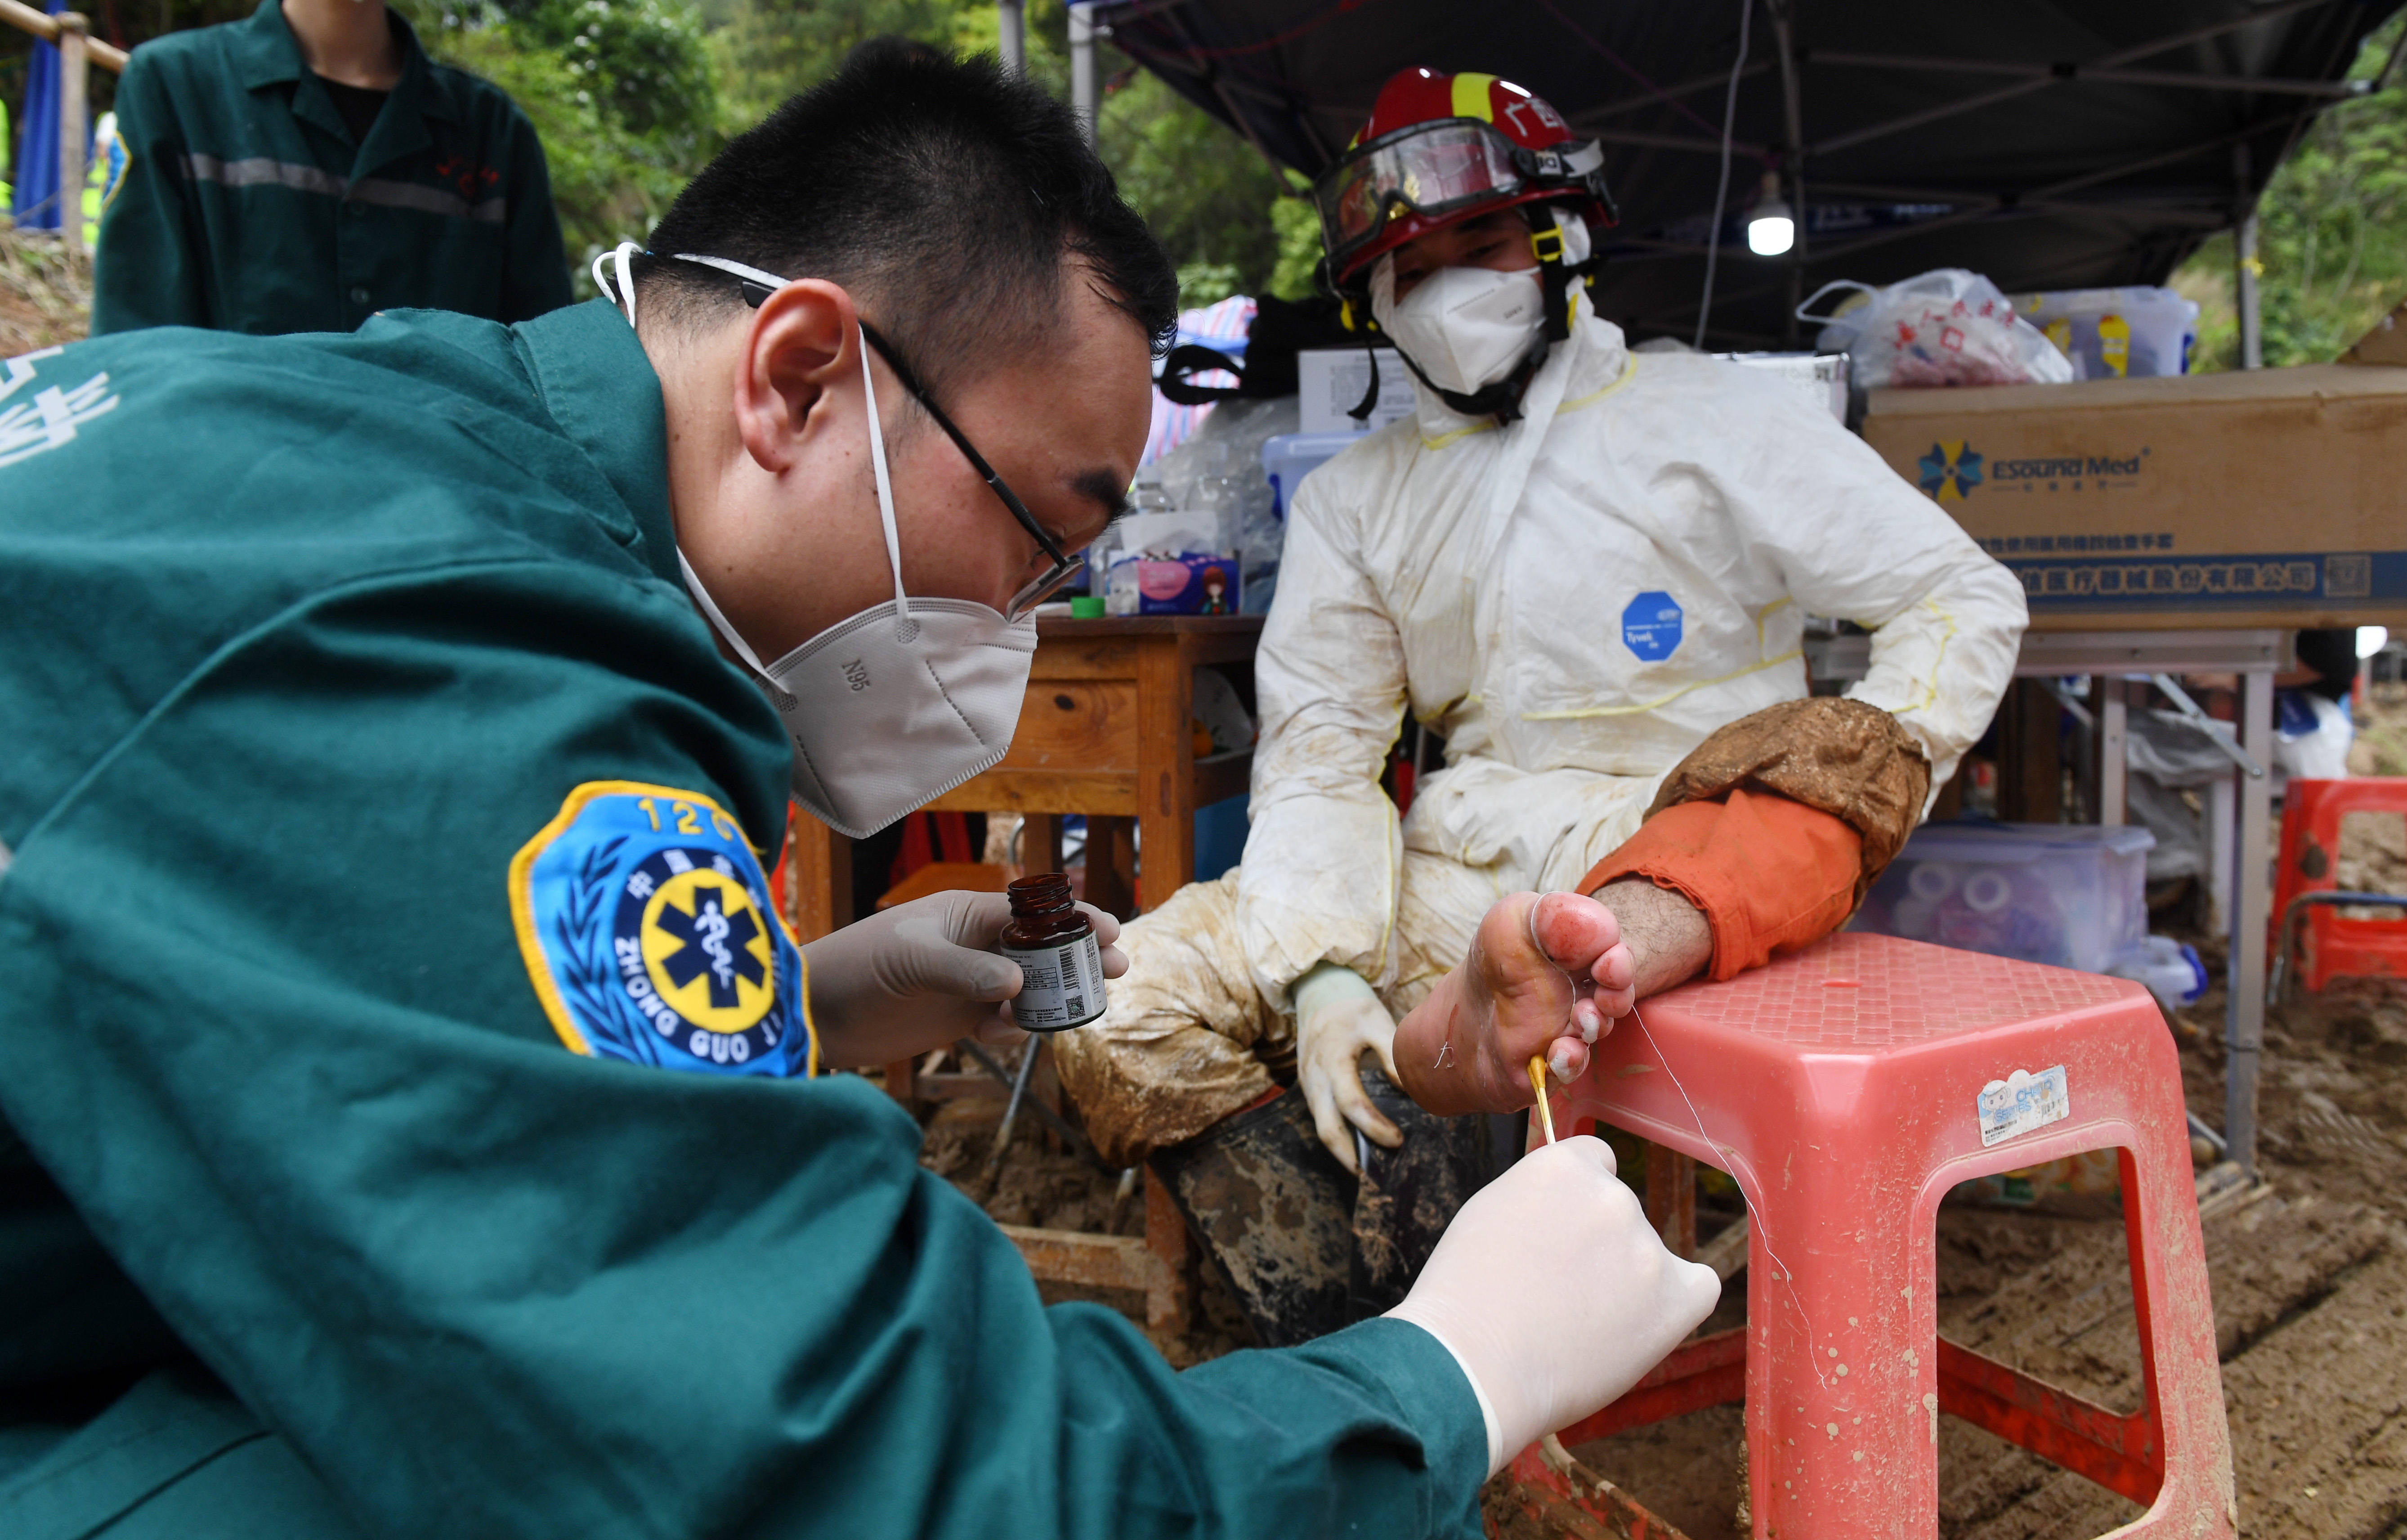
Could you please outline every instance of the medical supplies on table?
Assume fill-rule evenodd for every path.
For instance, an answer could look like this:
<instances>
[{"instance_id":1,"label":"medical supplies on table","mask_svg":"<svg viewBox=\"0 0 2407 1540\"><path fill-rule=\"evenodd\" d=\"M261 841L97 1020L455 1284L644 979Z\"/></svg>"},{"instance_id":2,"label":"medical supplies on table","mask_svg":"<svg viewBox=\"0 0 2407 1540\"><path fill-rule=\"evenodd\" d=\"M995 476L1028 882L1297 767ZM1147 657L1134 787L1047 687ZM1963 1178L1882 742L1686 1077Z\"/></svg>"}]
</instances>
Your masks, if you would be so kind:
<instances>
[{"instance_id":1,"label":"medical supplies on table","mask_svg":"<svg viewBox=\"0 0 2407 1540\"><path fill-rule=\"evenodd\" d=\"M2076 379L2164 377L2186 374L2200 310L2199 305L2168 288L2129 286L2032 293L2016 298L2017 311L2072 360Z\"/></svg>"}]
</instances>

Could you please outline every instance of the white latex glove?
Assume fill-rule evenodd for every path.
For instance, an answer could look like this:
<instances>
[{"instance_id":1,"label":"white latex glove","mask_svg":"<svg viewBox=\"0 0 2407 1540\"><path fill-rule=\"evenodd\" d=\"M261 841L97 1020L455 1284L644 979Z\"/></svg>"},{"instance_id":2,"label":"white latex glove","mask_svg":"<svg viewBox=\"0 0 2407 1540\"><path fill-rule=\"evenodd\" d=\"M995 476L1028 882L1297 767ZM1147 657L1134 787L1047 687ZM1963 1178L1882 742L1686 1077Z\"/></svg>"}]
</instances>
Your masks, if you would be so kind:
<instances>
[{"instance_id":1,"label":"white latex glove","mask_svg":"<svg viewBox=\"0 0 2407 1540\"><path fill-rule=\"evenodd\" d=\"M1360 1080L1360 1057L1365 1050L1374 1053L1390 1082L1402 1087L1392 1056L1396 1024L1369 984L1346 967L1323 962L1294 983L1289 992L1297 1008L1298 1081L1320 1140L1346 1170L1359 1175L1354 1139L1348 1124L1386 1148L1402 1145L1403 1133L1373 1105Z\"/></svg>"},{"instance_id":2,"label":"white latex glove","mask_svg":"<svg viewBox=\"0 0 2407 1540\"><path fill-rule=\"evenodd\" d=\"M806 946L809 998L824 1062L838 1068L891 1062L968 1036L1001 1047L1024 1039L1003 1005L1018 992L1022 982L1019 967L993 951L1010 911L1004 894L955 891L932 894L876 914ZM1129 961L1115 946L1119 923L1105 912L1081 903L1077 907L1095 926L1106 979L1125 975Z\"/></svg>"},{"instance_id":3,"label":"white latex glove","mask_svg":"<svg viewBox=\"0 0 2407 1540\"><path fill-rule=\"evenodd\" d=\"M1603 1407L1636 1383L1713 1311L1721 1288L1713 1268L1674 1258L1647 1221L1637 1195L1617 1178L1613 1154L1600 1139L1579 1135L1530 1152L1469 1200L1448 1228L1406 1298L1388 1315L1423 1327L1449 1349L1470 1379L1487 1419L1490 1475L1528 1445Z\"/></svg>"}]
</instances>

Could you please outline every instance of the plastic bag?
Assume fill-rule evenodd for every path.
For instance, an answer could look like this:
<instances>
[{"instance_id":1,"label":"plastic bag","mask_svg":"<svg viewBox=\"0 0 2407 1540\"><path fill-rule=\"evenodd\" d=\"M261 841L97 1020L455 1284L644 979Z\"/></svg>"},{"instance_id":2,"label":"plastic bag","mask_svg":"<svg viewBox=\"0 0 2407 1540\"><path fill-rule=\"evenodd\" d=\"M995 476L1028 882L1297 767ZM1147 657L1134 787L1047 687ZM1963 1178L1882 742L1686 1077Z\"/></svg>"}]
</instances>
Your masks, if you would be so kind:
<instances>
[{"instance_id":1,"label":"plastic bag","mask_svg":"<svg viewBox=\"0 0 2407 1540\"><path fill-rule=\"evenodd\" d=\"M1799 319L1827 321L1817 339L1817 351L1850 353L1856 379L1866 388L1972 386L2072 382L2073 365L2041 332L2016 315L2011 302L1987 278L1964 269L1938 269L1882 289L1844 279L1824 285L1798 307ZM1857 290L1867 297L1830 318L1810 314L1815 302L1833 290Z\"/></svg>"},{"instance_id":2,"label":"plastic bag","mask_svg":"<svg viewBox=\"0 0 2407 1540\"><path fill-rule=\"evenodd\" d=\"M1299 417L1299 398L1289 395L1269 399L1223 401L1194 437L1167 454L1159 463L1162 488L1175 506L1186 509L1205 501L1221 507L1234 506L1232 532L1242 560L1244 614L1266 614L1275 591L1286 528L1260 461L1261 446L1272 437L1294 432ZM1205 489L1204 481L1227 477L1227 486Z\"/></svg>"},{"instance_id":3,"label":"plastic bag","mask_svg":"<svg viewBox=\"0 0 2407 1540\"><path fill-rule=\"evenodd\" d=\"M2152 934L2138 947L2120 954L2105 970L2111 975L2144 984L2168 1013L2200 997L2207 985L2207 973L2199 953L2190 945Z\"/></svg>"}]
</instances>

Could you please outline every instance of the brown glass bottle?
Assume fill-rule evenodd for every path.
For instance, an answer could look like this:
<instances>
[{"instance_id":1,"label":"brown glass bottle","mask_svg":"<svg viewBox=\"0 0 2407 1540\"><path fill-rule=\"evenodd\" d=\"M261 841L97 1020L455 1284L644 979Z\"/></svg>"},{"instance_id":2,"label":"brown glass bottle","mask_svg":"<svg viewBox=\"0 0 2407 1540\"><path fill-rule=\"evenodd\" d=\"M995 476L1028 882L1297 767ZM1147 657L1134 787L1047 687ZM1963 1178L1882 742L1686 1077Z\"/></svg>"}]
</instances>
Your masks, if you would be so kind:
<instances>
[{"instance_id":1,"label":"brown glass bottle","mask_svg":"<svg viewBox=\"0 0 2407 1540\"><path fill-rule=\"evenodd\" d=\"M1066 876L1059 873L1031 875L1010 883L1006 891L1011 916L1001 933L998 951L1022 969L1022 989L1011 1001L1015 1023L1027 1032L1055 1032L1083 1025L1104 1015L1105 1001L1099 944L1090 920L1074 902Z\"/></svg>"}]
</instances>

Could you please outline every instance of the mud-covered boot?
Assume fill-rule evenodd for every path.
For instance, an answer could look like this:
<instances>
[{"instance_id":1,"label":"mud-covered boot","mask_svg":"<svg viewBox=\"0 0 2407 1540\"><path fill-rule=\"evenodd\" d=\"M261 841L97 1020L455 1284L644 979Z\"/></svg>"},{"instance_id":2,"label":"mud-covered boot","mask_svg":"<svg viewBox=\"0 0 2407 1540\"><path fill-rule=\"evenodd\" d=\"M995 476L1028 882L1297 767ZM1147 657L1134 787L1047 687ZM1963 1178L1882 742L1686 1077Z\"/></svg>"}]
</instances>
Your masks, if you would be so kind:
<instances>
[{"instance_id":1,"label":"mud-covered boot","mask_svg":"<svg viewBox=\"0 0 2407 1540\"><path fill-rule=\"evenodd\" d=\"M1482 1120L1474 1116L1445 1118L1425 1111L1374 1069L1363 1072L1362 1084L1374 1105L1404 1134L1402 1147L1390 1150L1361 1137L1357 1140L1358 1160L1364 1162L1352 1214L1352 1264L1349 1270L1350 1318L1359 1320L1381 1315L1401 1302L1455 1215L1487 1177L1488 1167Z\"/></svg>"},{"instance_id":2,"label":"mud-covered boot","mask_svg":"<svg viewBox=\"0 0 2407 1540\"><path fill-rule=\"evenodd\" d=\"M1320 1143L1303 1095L1291 1089L1152 1157L1151 1163L1201 1242L1227 1276L1260 1343L1274 1347L1298 1344L1383 1313L1401 1301L1455 1214L1486 1179L1488 1163L1479 1118L1439 1118L1421 1109L1376 1071L1366 1071L1362 1082L1373 1103L1405 1134L1403 1147L1393 1151L1358 1138L1358 1160L1367 1160L1368 1179L1357 1182Z\"/></svg>"},{"instance_id":3,"label":"mud-covered boot","mask_svg":"<svg viewBox=\"0 0 2407 1540\"><path fill-rule=\"evenodd\" d=\"M1289 1088L1269 1102L1232 1115L1184 1143L1159 1150L1149 1160L1194 1233L1228 1278L1260 1342L1268 1348L1300 1344L1348 1325L1357 1180L1320 1145L1303 1095Z\"/></svg>"}]
</instances>

